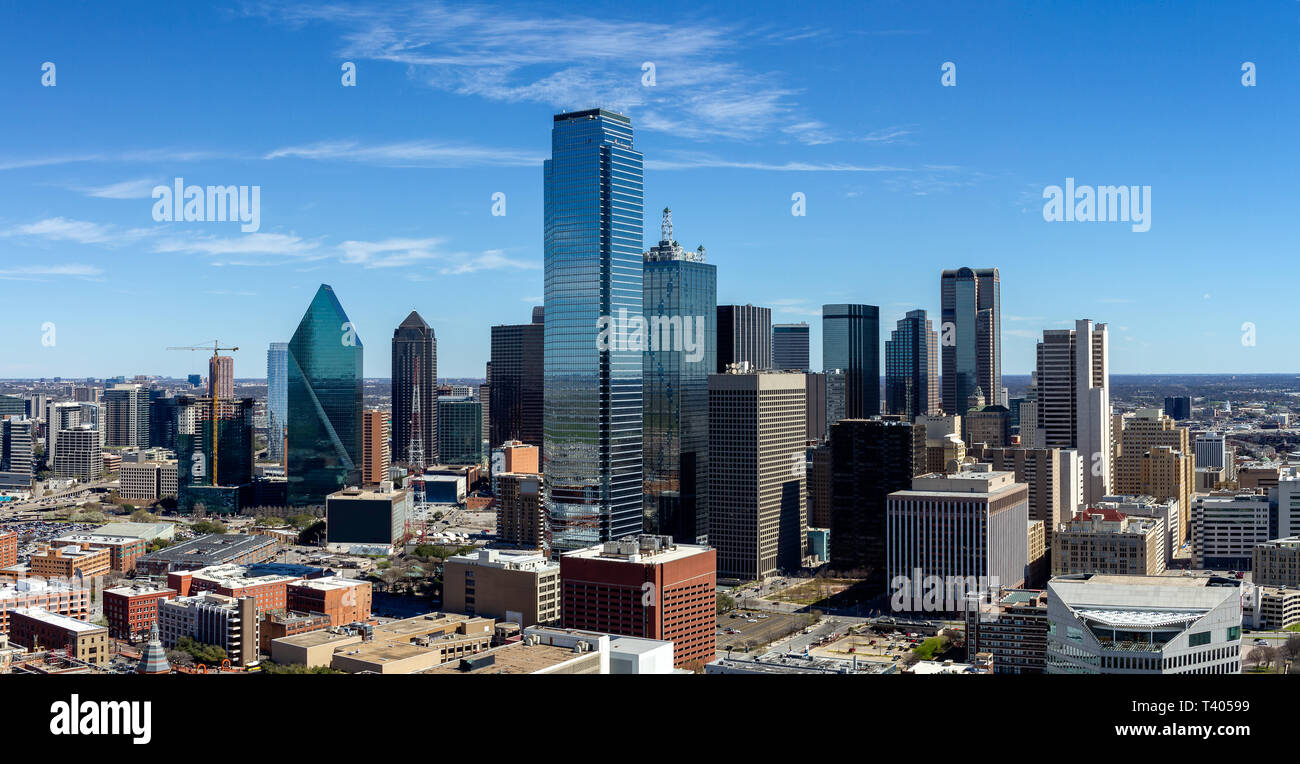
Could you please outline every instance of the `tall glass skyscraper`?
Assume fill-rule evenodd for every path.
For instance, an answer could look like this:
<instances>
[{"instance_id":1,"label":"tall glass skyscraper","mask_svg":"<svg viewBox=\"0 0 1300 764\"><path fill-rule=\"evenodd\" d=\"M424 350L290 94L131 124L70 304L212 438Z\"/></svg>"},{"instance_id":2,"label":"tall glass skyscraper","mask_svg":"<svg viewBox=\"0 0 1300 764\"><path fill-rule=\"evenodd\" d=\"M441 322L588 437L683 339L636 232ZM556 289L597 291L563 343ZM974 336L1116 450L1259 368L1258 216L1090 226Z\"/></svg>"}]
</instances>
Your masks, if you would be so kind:
<instances>
[{"instance_id":1,"label":"tall glass skyscraper","mask_svg":"<svg viewBox=\"0 0 1300 764\"><path fill-rule=\"evenodd\" d=\"M361 485L362 439L363 345L331 287L322 283L289 343L287 360L288 442L286 469L288 502L291 506L323 505L328 495L345 487Z\"/></svg>"},{"instance_id":2,"label":"tall glass skyscraper","mask_svg":"<svg viewBox=\"0 0 1300 764\"><path fill-rule=\"evenodd\" d=\"M272 460L284 465L286 424L288 410L287 385L288 343L280 342L272 342L267 353L267 376L268 382L267 405L267 436L269 453Z\"/></svg>"},{"instance_id":3,"label":"tall glass skyscraper","mask_svg":"<svg viewBox=\"0 0 1300 764\"><path fill-rule=\"evenodd\" d=\"M772 328L772 352L773 368L779 370L793 370L808 371L810 367L809 327L805 321L797 324L775 324Z\"/></svg>"},{"instance_id":4,"label":"tall glass skyscraper","mask_svg":"<svg viewBox=\"0 0 1300 764\"><path fill-rule=\"evenodd\" d=\"M942 406L947 414L965 414L967 402L977 386L982 390L989 405L1003 405L1002 392L1000 317L1000 276L997 268L943 270L941 277Z\"/></svg>"},{"instance_id":5,"label":"tall glass skyscraper","mask_svg":"<svg viewBox=\"0 0 1300 764\"><path fill-rule=\"evenodd\" d=\"M660 242L644 255L643 308L650 334L657 339L643 358L644 400L644 528L647 533L670 535L679 543L708 543L708 377L716 365L716 267L705 262L704 247L688 252L673 239L671 211L664 208Z\"/></svg>"},{"instance_id":6,"label":"tall glass skyscraper","mask_svg":"<svg viewBox=\"0 0 1300 764\"><path fill-rule=\"evenodd\" d=\"M628 117L601 109L554 115L551 158L544 162L545 337L543 439L544 502L550 518L554 551L561 552L640 532L642 525L642 350L628 343L628 325L642 320L643 156L633 148L633 131Z\"/></svg>"},{"instance_id":7,"label":"tall glass skyscraper","mask_svg":"<svg viewBox=\"0 0 1300 764\"><path fill-rule=\"evenodd\" d=\"M437 344L435 332L416 311L412 311L393 332L391 360L392 400L391 458L394 463L421 469L440 463L440 450L438 433ZM417 396L419 412L415 413ZM418 437L413 437L418 428Z\"/></svg>"},{"instance_id":8,"label":"tall glass skyscraper","mask_svg":"<svg viewBox=\"0 0 1300 764\"><path fill-rule=\"evenodd\" d=\"M879 310L877 306L856 304L828 304L823 306L823 368L827 370L838 369L844 373L845 402L844 418L868 418L880 414Z\"/></svg>"},{"instance_id":9,"label":"tall glass skyscraper","mask_svg":"<svg viewBox=\"0 0 1300 764\"><path fill-rule=\"evenodd\" d=\"M887 413L906 415L909 420L922 415L937 414L939 410L938 373L938 338L924 310L912 310L897 322L897 327L885 343L886 367L885 389Z\"/></svg>"}]
</instances>

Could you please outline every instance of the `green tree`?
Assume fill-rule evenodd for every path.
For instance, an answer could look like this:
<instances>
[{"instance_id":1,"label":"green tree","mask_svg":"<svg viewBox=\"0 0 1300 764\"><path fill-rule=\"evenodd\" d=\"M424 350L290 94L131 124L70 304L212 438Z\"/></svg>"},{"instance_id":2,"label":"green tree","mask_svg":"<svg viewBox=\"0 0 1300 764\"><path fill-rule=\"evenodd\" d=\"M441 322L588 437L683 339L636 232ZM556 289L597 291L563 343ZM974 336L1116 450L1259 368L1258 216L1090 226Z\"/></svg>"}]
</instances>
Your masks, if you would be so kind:
<instances>
[{"instance_id":1,"label":"green tree","mask_svg":"<svg viewBox=\"0 0 1300 764\"><path fill-rule=\"evenodd\" d=\"M719 615L724 614L736 608L736 603L733 597L729 593L719 592L716 597L717 605L717 612Z\"/></svg>"}]
</instances>

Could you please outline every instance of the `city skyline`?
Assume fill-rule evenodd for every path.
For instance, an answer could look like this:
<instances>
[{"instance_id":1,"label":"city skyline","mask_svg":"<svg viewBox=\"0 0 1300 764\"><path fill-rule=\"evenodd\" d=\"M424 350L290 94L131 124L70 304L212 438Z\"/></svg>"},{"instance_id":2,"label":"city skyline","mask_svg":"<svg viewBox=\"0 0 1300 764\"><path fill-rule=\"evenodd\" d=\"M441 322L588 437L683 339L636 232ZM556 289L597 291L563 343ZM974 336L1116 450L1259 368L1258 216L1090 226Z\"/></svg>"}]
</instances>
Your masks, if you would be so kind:
<instances>
[{"instance_id":1,"label":"city skyline","mask_svg":"<svg viewBox=\"0 0 1300 764\"><path fill-rule=\"evenodd\" d=\"M539 179L548 116L561 109L622 108L641 129L648 211L672 205L679 224L709 246L719 273L719 303L772 306L774 323L809 322L813 368L821 368L819 305L843 302L879 305L885 326L917 308L939 316L938 272L963 265L999 267L1003 283L1003 374L1029 373L1040 333L1085 316L1112 326L1114 373L1285 373L1300 344L1279 314L1256 307L1284 294L1281 280L1225 291L1220 274L1244 251L1262 273L1287 263L1286 179L1296 162L1283 129L1297 108L1280 86L1293 71L1280 18L1269 12L1223 25L1224 10L1197 3L1197 15L1154 8L1129 10L1131 27L1113 29L1085 9L1062 9L1049 21L1021 17L1011 9L946 9L917 24L911 12L886 8L869 19L844 7L768 11L780 34L718 10L680 22L639 23L616 9L601 17L504 9L517 26L496 38L484 10L459 16L460 57L442 65L375 41L394 30L433 50L453 44L437 23L446 9L352 11L299 9L235 14L161 10L150 18L110 15L67 28L57 12L26 18L33 31L0 54L5 69L33 73L27 87L11 78L5 92L28 120L5 125L0 180L10 202L0 219L9 302L25 322L0 340L0 378L186 375L202 368L162 349L218 336L233 338L236 377L262 377L261 349L292 332L295 310L321 282L336 284L363 334L377 336L417 309L438 333L445 377L481 376L491 325L520 323L542 295ZM1043 189L1068 180L1152 187L1153 226L1139 235L1125 225L1053 225L1042 219ZM243 233L237 223L155 223L150 189L180 177L188 183L259 186L265 207L257 232ZM119 341L118 328L96 316L105 299L140 303L181 319ZM200 38L215 49L242 35L279 42L250 62L181 54ZM138 34L176 65L163 73L115 54ZM61 126L101 96L113 99L94 137ZM578 28L603 47L589 62L556 51ZM992 44L983 22L1037 42L1019 51ZM654 61L655 42L700 36L671 60ZM525 74L514 61L490 62L513 42L539 70ZM366 377L384 377L390 365L387 347L368 353ZM589 78L546 90L547 76L575 67ZM1199 159L1207 151L1231 151L1240 162L1209 168ZM1259 65L1259 87L1241 87L1242 61ZM58 64L57 86L40 87L40 62ZM180 98L164 113L153 107L158 88ZM344 61L357 64L356 88L339 83ZM1244 187L1236 167L1271 167ZM1070 58L1056 55L1072 26L1099 32L1069 37ZM476 70L502 75L496 85L469 84ZM956 87L939 84L946 60L957 66ZM246 110L241 121L223 121L235 97ZM178 82L234 82L184 93ZM642 85L646 60L657 64L655 86ZM795 193L806 196L806 216L790 215ZM56 344L41 344L46 322L57 330ZM1050 120L1008 118L1034 108ZM1172 124L1162 114L1196 114ZM44 299L54 285L64 299Z\"/></svg>"}]
</instances>

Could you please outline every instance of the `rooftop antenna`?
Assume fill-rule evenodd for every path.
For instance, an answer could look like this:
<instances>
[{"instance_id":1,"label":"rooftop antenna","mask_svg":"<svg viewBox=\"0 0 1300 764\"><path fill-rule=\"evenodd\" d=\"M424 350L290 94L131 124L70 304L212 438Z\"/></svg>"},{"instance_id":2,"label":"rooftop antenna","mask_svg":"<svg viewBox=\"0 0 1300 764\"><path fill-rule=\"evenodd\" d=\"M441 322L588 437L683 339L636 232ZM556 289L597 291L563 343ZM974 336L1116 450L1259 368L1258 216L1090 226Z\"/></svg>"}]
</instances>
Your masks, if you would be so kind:
<instances>
[{"instance_id":1,"label":"rooftop antenna","mask_svg":"<svg viewBox=\"0 0 1300 764\"><path fill-rule=\"evenodd\" d=\"M670 207L664 207L661 228L661 242L673 242L673 225Z\"/></svg>"}]
</instances>

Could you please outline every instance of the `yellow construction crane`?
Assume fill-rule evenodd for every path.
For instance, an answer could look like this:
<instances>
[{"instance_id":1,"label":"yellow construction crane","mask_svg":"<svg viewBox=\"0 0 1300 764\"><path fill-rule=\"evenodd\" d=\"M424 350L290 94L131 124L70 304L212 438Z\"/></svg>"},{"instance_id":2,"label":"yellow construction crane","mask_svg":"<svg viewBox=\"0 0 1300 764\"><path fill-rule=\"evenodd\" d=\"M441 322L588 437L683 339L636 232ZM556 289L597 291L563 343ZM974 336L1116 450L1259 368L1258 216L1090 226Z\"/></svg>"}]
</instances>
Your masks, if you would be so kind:
<instances>
[{"instance_id":1,"label":"yellow construction crane","mask_svg":"<svg viewBox=\"0 0 1300 764\"><path fill-rule=\"evenodd\" d=\"M211 484L215 488L218 484L218 396L217 381L213 376L210 368L209 376L210 398L211 402L210 417L212 429ZM211 341L212 357L216 358L223 351L239 351L238 347L221 348L218 340ZM182 350L195 351L208 349L207 343L197 345L165 348L169 350Z\"/></svg>"}]
</instances>

